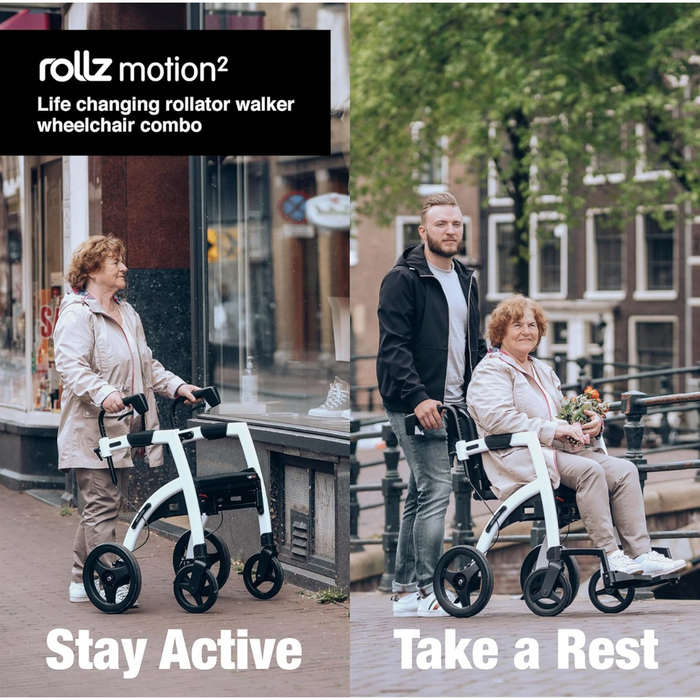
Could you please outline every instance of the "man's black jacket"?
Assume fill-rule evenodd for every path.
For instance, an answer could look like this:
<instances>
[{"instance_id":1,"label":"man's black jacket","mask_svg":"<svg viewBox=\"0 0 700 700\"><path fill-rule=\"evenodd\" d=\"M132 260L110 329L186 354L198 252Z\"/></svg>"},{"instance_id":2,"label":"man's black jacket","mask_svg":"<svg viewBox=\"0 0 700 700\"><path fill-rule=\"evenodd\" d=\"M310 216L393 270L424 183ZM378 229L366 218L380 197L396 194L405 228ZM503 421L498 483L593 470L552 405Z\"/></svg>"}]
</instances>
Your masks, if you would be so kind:
<instances>
[{"instance_id":1,"label":"man's black jacket","mask_svg":"<svg viewBox=\"0 0 700 700\"><path fill-rule=\"evenodd\" d=\"M380 393L386 409L409 413L425 399L444 400L448 355L449 327L448 304L439 281L434 277L428 266L422 244L406 250L383 280L380 291L378 311L380 334L377 362L377 374ZM465 344L465 354L468 346L463 391L471 378L471 371L486 354L486 345L481 336L477 285L472 271L453 259L468 306L468 340Z\"/></svg>"}]
</instances>

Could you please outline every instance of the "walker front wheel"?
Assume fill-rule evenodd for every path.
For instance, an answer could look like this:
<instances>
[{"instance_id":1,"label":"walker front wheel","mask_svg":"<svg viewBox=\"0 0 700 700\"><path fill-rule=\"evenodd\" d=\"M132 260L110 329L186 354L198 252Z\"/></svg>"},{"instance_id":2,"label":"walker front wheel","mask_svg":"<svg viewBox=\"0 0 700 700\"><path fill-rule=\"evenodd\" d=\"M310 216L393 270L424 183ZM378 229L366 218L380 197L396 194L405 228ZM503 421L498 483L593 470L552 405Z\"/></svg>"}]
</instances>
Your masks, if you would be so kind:
<instances>
[{"instance_id":1,"label":"walker front wheel","mask_svg":"<svg viewBox=\"0 0 700 700\"><path fill-rule=\"evenodd\" d=\"M83 581L88 598L97 608L106 613L117 614L129 609L136 601L140 593L142 579L139 564L132 552L123 546L115 543L103 543L94 548L86 558L83 573Z\"/></svg>"},{"instance_id":2,"label":"walker front wheel","mask_svg":"<svg viewBox=\"0 0 700 700\"><path fill-rule=\"evenodd\" d=\"M594 606L603 613L615 613L622 612L630 606L634 599L634 588L605 588L600 571L598 568L591 577L588 588L589 597Z\"/></svg>"},{"instance_id":3,"label":"walker front wheel","mask_svg":"<svg viewBox=\"0 0 700 700\"><path fill-rule=\"evenodd\" d=\"M259 570L260 564L261 554L258 553L251 556L246 562L243 572L243 580L246 588L250 594L259 599L269 599L275 596L280 590L283 584L284 574L282 567L277 558L272 555L269 559L269 565L265 572Z\"/></svg>"},{"instance_id":4,"label":"walker front wheel","mask_svg":"<svg viewBox=\"0 0 700 700\"><path fill-rule=\"evenodd\" d=\"M206 555L206 565L215 575L219 590L223 587L229 578L231 566L231 560L228 548L224 540L209 530L205 530L205 538L207 550ZM176 574L185 564L191 564L195 560L187 558L187 551L192 531L187 531L178 540L173 551L173 569Z\"/></svg>"},{"instance_id":5,"label":"walker front wheel","mask_svg":"<svg viewBox=\"0 0 700 700\"><path fill-rule=\"evenodd\" d=\"M575 557L562 557L572 590L571 596L567 606L571 604L577 596L580 586L580 571ZM520 576L520 582L521 590L524 591L526 579L535 569L542 545L536 545L526 556L521 567Z\"/></svg>"},{"instance_id":6,"label":"walker front wheel","mask_svg":"<svg viewBox=\"0 0 700 700\"><path fill-rule=\"evenodd\" d=\"M434 591L437 599L443 609L451 615L457 617L470 617L479 613L489 602L493 590L494 578L490 565L482 552L473 547L462 545L449 549L439 560L434 575Z\"/></svg>"},{"instance_id":7,"label":"walker front wheel","mask_svg":"<svg viewBox=\"0 0 700 700\"><path fill-rule=\"evenodd\" d=\"M525 602L531 611L540 616L555 616L562 612L570 603L572 599L572 589L568 579L561 572L558 574L552 589L547 596L542 595L542 588L547 572L547 568L534 571L527 577L523 591Z\"/></svg>"},{"instance_id":8,"label":"walker front wheel","mask_svg":"<svg viewBox=\"0 0 700 700\"><path fill-rule=\"evenodd\" d=\"M177 572L174 582L174 594L178 604L188 613L203 613L212 607L218 598L218 587L216 579L211 570L198 563L185 565ZM202 577L197 585L197 567L201 567Z\"/></svg>"}]
</instances>

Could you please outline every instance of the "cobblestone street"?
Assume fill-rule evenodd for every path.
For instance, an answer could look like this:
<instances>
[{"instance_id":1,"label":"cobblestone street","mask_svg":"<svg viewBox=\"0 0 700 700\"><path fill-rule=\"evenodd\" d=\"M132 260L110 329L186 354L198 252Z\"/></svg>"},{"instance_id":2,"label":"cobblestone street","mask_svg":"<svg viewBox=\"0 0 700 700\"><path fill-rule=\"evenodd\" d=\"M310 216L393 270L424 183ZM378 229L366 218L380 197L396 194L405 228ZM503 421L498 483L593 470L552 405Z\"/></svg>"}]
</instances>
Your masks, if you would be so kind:
<instances>
[{"instance_id":1,"label":"cobblestone street","mask_svg":"<svg viewBox=\"0 0 700 700\"><path fill-rule=\"evenodd\" d=\"M147 545L136 553L144 579L138 608L119 615L105 615L90 603L72 604L68 599L72 545L78 521L77 513L63 518L59 510L24 494L0 488L1 529L3 533L0 616L0 631L3 652L0 667L1 696L345 696L349 695L348 604L322 605L305 590L286 584L273 600L257 600L248 594L240 577L233 570L214 607L204 614L186 614L173 597L172 542L152 532ZM254 670L251 658L248 670L223 670L219 664L209 671L158 668L168 630L181 630L189 650L197 638L218 639L221 630L230 630L234 640L244 628L250 638L272 639L295 638L302 644L302 665L296 670L281 670L273 659L269 670ZM47 647L48 632L63 627L76 636L79 630L89 630L92 639L148 639L140 673L132 680L122 677L126 666L122 653L120 670L80 670L77 659L71 669L59 671L48 668L46 656L56 656ZM127 524L119 523L118 540L123 537Z\"/></svg>"},{"instance_id":2,"label":"cobblestone street","mask_svg":"<svg viewBox=\"0 0 700 700\"><path fill-rule=\"evenodd\" d=\"M700 601L647 600L634 602L628 610L616 615L602 613L594 609L582 586L578 599L559 616L552 618L539 617L530 612L524 602L507 596L493 596L486 609L473 618L393 618L389 594L353 593L351 608L351 694L359 696L504 696L542 697L547 696L660 696L697 697L700 656L697 631L700 626ZM564 629L581 630L586 636L585 650L594 638L605 637L614 643L625 637L641 639L645 630L653 630L658 643L655 652L658 669L645 669L643 660L635 670L623 670L615 666L608 670L594 670L587 659L585 669L559 669L557 655L558 633ZM413 662L411 670L401 670L401 641L394 638L394 629L420 630L420 636L436 638L445 646L445 630L455 630L457 641L470 639L465 656L473 664L472 648L475 640L489 637L498 644L498 664L491 670L464 669L420 670L416 668L417 640L413 641ZM524 637L534 638L540 645L540 669L517 670L514 665L515 642Z\"/></svg>"}]
</instances>

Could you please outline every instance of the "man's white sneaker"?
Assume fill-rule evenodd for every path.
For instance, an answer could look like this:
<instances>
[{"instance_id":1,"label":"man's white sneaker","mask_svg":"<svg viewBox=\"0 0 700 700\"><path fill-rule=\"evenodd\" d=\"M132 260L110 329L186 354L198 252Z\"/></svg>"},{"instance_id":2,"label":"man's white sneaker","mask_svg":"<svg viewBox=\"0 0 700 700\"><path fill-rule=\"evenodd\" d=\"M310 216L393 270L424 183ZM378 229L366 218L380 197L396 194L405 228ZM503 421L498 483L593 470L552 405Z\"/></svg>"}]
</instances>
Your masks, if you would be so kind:
<instances>
[{"instance_id":1,"label":"man's white sneaker","mask_svg":"<svg viewBox=\"0 0 700 700\"><path fill-rule=\"evenodd\" d=\"M398 617L410 617L417 616L418 612L418 607L420 594L416 593L413 593L399 598L397 595L392 596L392 600L393 616Z\"/></svg>"},{"instance_id":2,"label":"man's white sneaker","mask_svg":"<svg viewBox=\"0 0 700 700\"><path fill-rule=\"evenodd\" d=\"M643 573L643 567L638 563L629 557L621 550L618 550L613 553L607 555L608 567L611 571L633 575L637 575ZM601 574L602 572L602 564L601 566Z\"/></svg>"},{"instance_id":3,"label":"man's white sneaker","mask_svg":"<svg viewBox=\"0 0 700 700\"><path fill-rule=\"evenodd\" d=\"M89 602L89 599L85 590L84 584L82 583L71 582L69 588L69 598L71 603Z\"/></svg>"},{"instance_id":4,"label":"man's white sneaker","mask_svg":"<svg viewBox=\"0 0 700 700\"><path fill-rule=\"evenodd\" d=\"M687 567L687 562L681 559L674 560L664 556L655 550L650 552L640 555L634 559L641 566L643 574L652 577L659 577L682 571Z\"/></svg>"},{"instance_id":5,"label":"man's white sneaker","mask_svg":"<svg viewBox=\"0 0 700 700\"><path fill-rule=\"evenodd\" d=\"M417 615L420 617L445 617L450 615L440 605L434 593L432 593L427 596L419 598ZM446 591L447 595L451 601L455 602L455 596L450 591ZM459 606L459 602L455 604Z\"/></svg>"}]
</instances>

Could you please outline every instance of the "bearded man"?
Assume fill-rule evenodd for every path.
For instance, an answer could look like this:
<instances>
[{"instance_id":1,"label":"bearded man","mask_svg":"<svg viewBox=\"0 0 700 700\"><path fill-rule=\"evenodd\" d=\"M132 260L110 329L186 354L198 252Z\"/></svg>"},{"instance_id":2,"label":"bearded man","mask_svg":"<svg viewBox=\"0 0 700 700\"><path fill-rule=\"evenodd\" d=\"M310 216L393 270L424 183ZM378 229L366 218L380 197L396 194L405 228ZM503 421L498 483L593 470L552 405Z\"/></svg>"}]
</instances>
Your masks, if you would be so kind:
<instances>
[{"instance_id":1,"label":"bearded man","mask_svg":"<svg viewBox=\"0 0 700 700\"><path fill-rule=\"evenodd\" d=\"M473 273L455 258L463 237L463 216L454 196L448 192L428 196L423 206L419 231L423 243L407 249L384 278L380 291L378 311L380 334L377 367L379 390L388 416L411 472L399 536L392 598L394 616L447 616L436 600L433 590L433 575L443 548L445 515L451 491L450 465L445 428L437 406L465 402L465 393L474 368L486 353L486 345L481 335L477 285ZM424 432L408 435L405 428L405 416L414 412Z\"/></svg>"}]
</instances>

